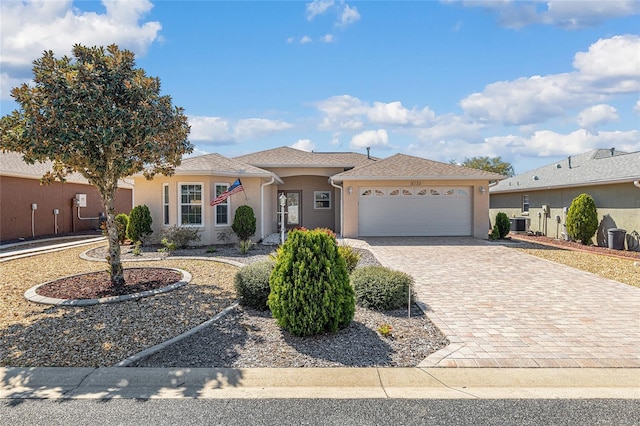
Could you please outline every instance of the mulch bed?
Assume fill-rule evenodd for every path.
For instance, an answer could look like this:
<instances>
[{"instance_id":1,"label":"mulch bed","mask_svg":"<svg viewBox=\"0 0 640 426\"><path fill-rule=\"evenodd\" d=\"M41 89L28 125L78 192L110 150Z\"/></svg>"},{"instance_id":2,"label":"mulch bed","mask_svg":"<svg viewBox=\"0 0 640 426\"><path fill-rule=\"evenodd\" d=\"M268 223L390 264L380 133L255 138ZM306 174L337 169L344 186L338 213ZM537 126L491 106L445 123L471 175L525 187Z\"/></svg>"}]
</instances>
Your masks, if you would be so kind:
<instances>
[{"instance_id":1,"label":"mulch bed","mask_svg":"<svg viewBox=\"0 0 640 426\"><path fill-rule=\"evenodd\" d=\"M570 250L589 252L596 254L633 259L640 259L640 252L636 251L620 250L609 249L608 247L603 247L592 245L584 245L580 243L572 241L567 241L563 239L556 239L545 236L535 236L520 234L511 234L510 236L513 241L523 241L548 246Z\"/></svg>"},{"instance_id":2,"label":"mulch bed","mask_svg":"<svg viewBox=\"0 0 640 426\"><path fill-rule=\"evenodd\" d=\"M95 299L107 297L125 295L164 288L181 280L182 274L170 269L158 268L132 268L124 270L125 287L122 292L117 292L110 282L110 275L107 271L95 272L63 278L44 284L36 290L37 294L47 297L62 299Z\"/></svg>"}]
</instances>

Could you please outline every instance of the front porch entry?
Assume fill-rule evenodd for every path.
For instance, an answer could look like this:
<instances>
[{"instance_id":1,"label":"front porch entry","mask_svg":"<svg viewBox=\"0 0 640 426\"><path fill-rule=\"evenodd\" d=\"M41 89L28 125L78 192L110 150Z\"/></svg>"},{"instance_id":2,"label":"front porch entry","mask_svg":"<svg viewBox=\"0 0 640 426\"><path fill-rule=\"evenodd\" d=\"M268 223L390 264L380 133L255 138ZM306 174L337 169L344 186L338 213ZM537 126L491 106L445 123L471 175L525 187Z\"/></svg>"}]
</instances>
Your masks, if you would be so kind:
<instances>
[{"instance_id":1,"label":"front porch entry","mask_svg":"<svg viewBox=\"0 0 640 426\"><path fill-rule=\"evenodd\" d=\"M286 190L282 191L278 191L278 201L283 193L286 197L285 212L285 229L291 229L301 225L302 209L302 191L298 190ZM281 226L281 217L278 213L278 230Z\"/></svg>"}]
</instances>

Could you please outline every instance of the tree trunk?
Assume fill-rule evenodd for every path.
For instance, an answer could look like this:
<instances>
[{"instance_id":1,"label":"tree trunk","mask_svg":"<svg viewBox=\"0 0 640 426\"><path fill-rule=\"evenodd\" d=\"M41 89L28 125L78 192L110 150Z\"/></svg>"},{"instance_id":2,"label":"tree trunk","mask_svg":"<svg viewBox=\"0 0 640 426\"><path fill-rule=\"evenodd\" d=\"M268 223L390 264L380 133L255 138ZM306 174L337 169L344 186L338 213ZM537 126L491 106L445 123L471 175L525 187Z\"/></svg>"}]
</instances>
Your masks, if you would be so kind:
<instances>
[{"instance_id":1,"label":"tree trunk","mask_svg":"<svg viewBox=\"0 0 640 426\"><path fill-rule=\"evenodd\" d=\"M106 224L107 236L109 244L109 253L107 260L109 263L109 268L111 284L116 293L123 294L125 283L121 258L121 252L118 237L117 229L115 221L115 210L114 203L115 193L103 194L103 202L106 214Z\"/></svg>"}]
</instances>

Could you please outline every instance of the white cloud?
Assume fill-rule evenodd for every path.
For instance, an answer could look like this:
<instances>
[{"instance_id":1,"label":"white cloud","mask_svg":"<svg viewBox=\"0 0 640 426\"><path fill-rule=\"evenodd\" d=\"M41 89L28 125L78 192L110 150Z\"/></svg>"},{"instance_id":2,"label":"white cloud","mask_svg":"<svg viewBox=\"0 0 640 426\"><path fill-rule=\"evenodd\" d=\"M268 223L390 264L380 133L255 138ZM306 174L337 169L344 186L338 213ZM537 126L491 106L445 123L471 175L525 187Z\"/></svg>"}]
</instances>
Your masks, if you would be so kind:
<instances>
[{"instance_id":1,"label":"white cloud","mask_svg":"<svg viewBox=\"0 0 640 426\"><path fill-rule=\"evenodd\" d=\"M312 41L312 39L308 36L306 35L302 37L300 41L300 44L304 44L311 43Z\"/></svg>"},{"instance_id":2,"label":"white cloud","mask_svg":"<svg viewBox=\"0 0 640 426\"><path fill-rule=\"evenodd\" d=\"M4 100L8 99L12 99L11 96L11 90L15 87L19 86L28 81L23 78L15 78L11 77L8 73L2 72L0 75L0 99Z\"/></svg>"},{"instance_id":3,"label":"white cloud","mask_svg":"<svg viewBox=\"0 0 640 426\"><path fill-rule=\"evenodd\" d=\"M134 1L122 0L103 0L105 13L83 12L74 6L71 0L57 1L33 0L31 1L4 1L0 4L1 48L2 53L0 64L4 71L10 73L10 78L24 77L24 72L31 68L32 61L41 56L43 51L52 50L56 56L69 55L74 44L79 43L87 46L117 44L121 48L128 48L138 55L144 55L151 43L157 39L162 25L158 22L140 22L143 16L153 8L152 2L145 0Z\"/></svg>"},{"instance_id":4,"label":"white cloud","mask_svg":"<svg viewBox=\"0 0 640 426\"><path fill-rule=\"evenodd\" d=\"M188 121L191 128L189 139L194 142L199 142L220 145L235 143L234 139L229 130L229 121L219 117L195 116L189 116Z\"/></svg>"},{"instance_id":5,"label":"white cloud","mask_svg":"<svg viewBox=\"0 0 640 426\"><path fill-rule=\"evenodd\" d=\"M336 2L333 0L315 0L306 5L307 18L309 21L313 20L316 16L325 14Z\"/></svg>"},{"instance_id":6,"label":"white cloud","mask_svg":"<svg viewBox=\"0 0 640 426\"><path fill-rule=\"evenodd\" d=\"M616 121L619 119L616 108L606 104L599 104L581 111L577 118L577 123L584 129L594 132L597 127L604 124Z\"/></svg>"},{"instance_id":7,"label":"white cloud","mask_svg":"<svg viewBox=\"0 0 640 426\"><path fill-rule=\"evenodd\" d=\"M266 134L288 129L294 126L293 125L283 121L258 118L251 118L247 119L242 119L237 121L235 125L234 132L235 137L239 140L243 140L254 139L266 135Z\"/></svg>"},{"instance_id":8,"label":"white cloud","mask_svg":"<svg viewBox=\"0 0 640 426\"><path fill-rule=\"evenodd\" d=\"M420 126L431 122L435 117L435 113L427 107L409 109L405 107L398 101L388 103L380 102L368 104L355 97L348 95L341 95L328 98L316 103L316 107L324 116L320 128L325 130L332 129L361 129L366 121L373 124L380 124L402 126Z\"/></svg>"},{"instance_id":9,"label":"white cloud","mask_svg":"<svg viewBox=\"0 0 640 426\"><path fill-rule=\"evenodd\" d=\"M294 43L295 39L295 37L288 37L287 39L287 43L291 44Z\"/></svg>"},{"instance_id":10,"label":"white cloud","mask_svg":"<svg viewBox=\"0 0 640 426\"><path fill-rule=\"evenodd\" d=\"M539 24L554 25L566 29L575 29L594 26L598 25L605 21L616 18L640 14L640 3L635 0L618 0L596 1L585 0L579 1L555 0L550 1L546 0L521 1L509 0L498 1L494 0L482 0L468 1L462 0L462 5L470 7L480 7L497 14L500 25L509 28L520 28L528 25ZM449 0L442 3L456 3L453 0Z\"/></svg>"},{"instance_id":11,"label":"white cloud","mask_svg":"<svg viewBox=\"0 0 640 426\"><path fill-rule=\"evenodd\" d=\"M325 43L331 43L335 42L335 37L331 34L326 34L326 35L321 37L320 40L321 41Z\"/></svg>"},{"instance_id":12,"label":"white cloud","mask_svg":"<svg viewBox=\"0 0 640 426\"><path fill-rule=\"evenodd\" d=\"M339 19L339 25L346 26L351 24L359 20L360 20L361 16L358 11L356 7L351 7L347 4L345 4Z\"/></svg>"},{"instance_id":13,"label":"white cloud","mask_svg":"<svg viewBox=\"0 0 640 426\"><path fill-rule=\"evenodd\" d=\"M566 116L568 111L605 101L613 94L636 93L640 88L640 65L637 59L640 48L640 36L627 35L599 41L591 45L588 52L580 52L575 55L574 65L578 71L545 76L524 77L511 81L502 81L487 85L482 92L472 94L459 103L466 113L478 120L513 125L523 125L542 122L548 119Z\"/></svg>"},{"instance_id":14,"label":"white cloud","mask_svg":"<svg viewBox=\"0 0 640 426\"><path fill-rule=\"evenodd\" d=\"M298 141L294 143L291 147L300 150L310 152L314 150L315 148L315 144L309 139L299 139Z\"/></svg>"},{"instance_id":15,"label":"white cloud","mask_svg":"<svg viewBox=\"0 0 640 426\"><path fill-rule=\"evenodd\" d=\"M638 100L635 105L634 107L634 111L638 114L640 115L640 100Z\"/></svg>"},{"instance_id":16,"label":"white cloud","mask_svg":"<svg viewBox=\"0 0 640 426\"><path fill-rule=\"evenodd\" d=\"M369 147L384 149L390 149L389 143L388 132L384 129L379 129L377 130L368 130L358 134L353 137L350 144L350 149L361 149Z\"/></svg>"}]
</instances>

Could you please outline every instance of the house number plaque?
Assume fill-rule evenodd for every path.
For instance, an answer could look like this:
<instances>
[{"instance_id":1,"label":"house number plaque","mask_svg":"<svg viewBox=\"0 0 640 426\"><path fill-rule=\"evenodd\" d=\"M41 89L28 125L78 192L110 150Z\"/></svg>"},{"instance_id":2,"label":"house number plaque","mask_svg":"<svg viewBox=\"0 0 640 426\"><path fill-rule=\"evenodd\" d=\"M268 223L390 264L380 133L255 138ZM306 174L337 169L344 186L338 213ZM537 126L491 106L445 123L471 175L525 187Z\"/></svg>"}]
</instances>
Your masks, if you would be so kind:
<instances>
[{"instance_id":1,"label":"house number plaque","mask_svg":"<svg viewBox=\"0 0 640 426\"><path fill-rule=\"evenodd\" d=\"M422 181L410 181L410 186L421 186Z\"/></svg>"}]
</instances>

